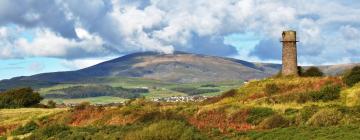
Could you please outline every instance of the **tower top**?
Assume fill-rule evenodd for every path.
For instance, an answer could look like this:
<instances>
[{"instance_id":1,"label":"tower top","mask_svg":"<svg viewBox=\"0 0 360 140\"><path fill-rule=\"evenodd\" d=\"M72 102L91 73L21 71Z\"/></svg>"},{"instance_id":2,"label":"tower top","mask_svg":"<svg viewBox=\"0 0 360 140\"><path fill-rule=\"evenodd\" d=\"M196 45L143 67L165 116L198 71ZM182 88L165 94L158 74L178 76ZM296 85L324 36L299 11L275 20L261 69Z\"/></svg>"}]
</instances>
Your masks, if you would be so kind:
<instances>
[{"instance_id":1,"label":"tower top","mask_svg":"<svg viewBox=\"0 0 360 140\"><path fill-rule=\"evenodd\" d=\"M282 41L280 42L298 42L296 39L296 31L292 30L287 30L289 31L283 31L282 36Z\"/></svg>"}]
</instances>

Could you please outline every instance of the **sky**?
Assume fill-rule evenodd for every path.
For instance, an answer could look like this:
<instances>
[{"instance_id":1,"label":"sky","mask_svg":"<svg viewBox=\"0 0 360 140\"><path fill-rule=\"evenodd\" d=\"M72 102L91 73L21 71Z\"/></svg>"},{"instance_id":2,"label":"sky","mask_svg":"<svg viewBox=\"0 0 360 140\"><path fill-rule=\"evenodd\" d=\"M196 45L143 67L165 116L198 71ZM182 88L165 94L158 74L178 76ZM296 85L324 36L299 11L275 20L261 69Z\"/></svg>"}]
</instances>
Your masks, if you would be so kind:
<instances>
[{"instance_id":1,"label":"sky","mask_svg":"<svg viewBox=\"0 0 360 140\"><path fill-rule=\"evenodd\" d=\"M360 1L356 0L293 0L183 0L176 1L172 0L38 0L0 0L0 79L6 79L18 76L24 76L47 72L76 70L134 52L147 51L155 51L165 53L171 53L175 51L180 51L241 59L248 61L281 63L281 46L280 42L281 32L285 30L296 30L298 37L298 60L301 65L322 65L360 62Z\"/></svg>"}]
</instances>

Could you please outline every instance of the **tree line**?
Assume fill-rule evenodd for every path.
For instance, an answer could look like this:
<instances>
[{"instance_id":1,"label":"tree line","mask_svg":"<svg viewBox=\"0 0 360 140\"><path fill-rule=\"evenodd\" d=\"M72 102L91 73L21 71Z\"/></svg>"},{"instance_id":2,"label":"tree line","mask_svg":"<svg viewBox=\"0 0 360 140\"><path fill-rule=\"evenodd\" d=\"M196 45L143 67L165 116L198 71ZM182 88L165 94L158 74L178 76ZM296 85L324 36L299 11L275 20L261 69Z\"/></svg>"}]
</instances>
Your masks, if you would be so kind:
<instances>
[{"instance_id":1,"label":"tree line","mask_svg":"<svg viewBox=\"0 0 360 140\"><path fill-rule=\"evenodd\" d=\"M79 98L97 97L102 96L113 96L123 98L128 98L128 99L140 97L142 93L148 93L149 91L148 89L140 88L133 88L113 87L105 85L92 85L90 86L76 86L60 89L48 91L50 92L43 96L46 98L62 98L64 99Z\"/></svg>"},{"instance_id":2,"label":"tree line","mask_svg":"<svg viewBox=\"0 0 360 140\"><path fill-rule=\"evenodd\" d=\"M19 88L17 89L13 89L0 93L0 108L13 108L30 107L39 104L42 99L43 99L38 92L34 92L34 90L30 88Z\"/></svg>"}]
</instances>

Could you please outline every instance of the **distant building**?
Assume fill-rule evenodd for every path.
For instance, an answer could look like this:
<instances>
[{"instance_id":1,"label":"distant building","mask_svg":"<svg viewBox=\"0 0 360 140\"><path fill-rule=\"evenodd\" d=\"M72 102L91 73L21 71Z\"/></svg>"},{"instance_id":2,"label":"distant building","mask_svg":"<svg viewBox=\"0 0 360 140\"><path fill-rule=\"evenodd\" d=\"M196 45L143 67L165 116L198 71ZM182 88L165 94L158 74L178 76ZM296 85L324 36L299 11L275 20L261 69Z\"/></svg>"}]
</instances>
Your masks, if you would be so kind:
<instances>
[{"instance_id":1,"label":"distant building","mask_svg":"<svg viewBox=\"0 0 360 140\"><path fill-rule=\"evenodd\" d=\"M293 75L297 76L298 75L297 60L297 50L296 43L298 42L296 39L296 31L288 30L290 31L283 31L282 36L282 41L281 41L283 45L282 50L282 75L287 76Z\"/></svg>"}]
</instances>

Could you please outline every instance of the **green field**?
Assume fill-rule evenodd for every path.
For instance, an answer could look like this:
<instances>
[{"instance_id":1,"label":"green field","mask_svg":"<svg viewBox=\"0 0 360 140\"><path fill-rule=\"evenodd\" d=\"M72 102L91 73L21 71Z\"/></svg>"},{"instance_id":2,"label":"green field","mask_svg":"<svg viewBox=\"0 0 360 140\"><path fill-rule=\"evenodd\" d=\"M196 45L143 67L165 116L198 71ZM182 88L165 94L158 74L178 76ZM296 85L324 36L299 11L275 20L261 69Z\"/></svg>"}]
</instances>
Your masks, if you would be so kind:
<instances>
[{"instance_id":1,"label":"green field","mask_svg":"<svg viewBox=\"0 0 360 140\"><path fill-rule=\"evenodd\" d=\"M212 83L202 82L204 83L193 83L189 84L175 83L164 82L155 80L148 79L132 78L118 78L103 78L93 79L90 81L84 81L79 83L65 84L60 84L48 87L38 89L39 93L42 95L50 94L49 93L54 90L60 90L66 88L77 86L88 86L105 85L114 87L133 88L145 88L149 89L149 93L142 94L147 98L167 97L176 96L187 96L187 94L185 93L172 90L174 88L185 88L208 89L218 89L220 92L214 92L201 94L199 95L206 96L215 96L220 94L225 91L235 88L237 88L242 85L243 81L242 80L236 81L231 81ZM111 97L105 96L103 97L92 97L88 98L68 99L55 98L43 100L44 104L47 100L53 100L59 103L77 103L87 101L96 104L103 104L117 102L123 102L124 99L116 97ZM204 85L212 85L212 87L204 87Z\"/></svg>"},{"instance_id":2,"label":"green field","mask_svg":"<svg viewBox=\"0 0 360 140\"><path fill-rule=\"evenodd\" d=\"M51 100L55 101L58 104L63 104L61 103L68 104L76 104L84 102L88 102L92 104L101 104L118 103L122 103L128 99L119 98L119 97L102 96L100 97L93 97L87 98L69 99L63 99L57 98L51 99L51 98L42 100L44 101L41 102L45 104L50 100Z\"/></svg>"}]
</instances>

